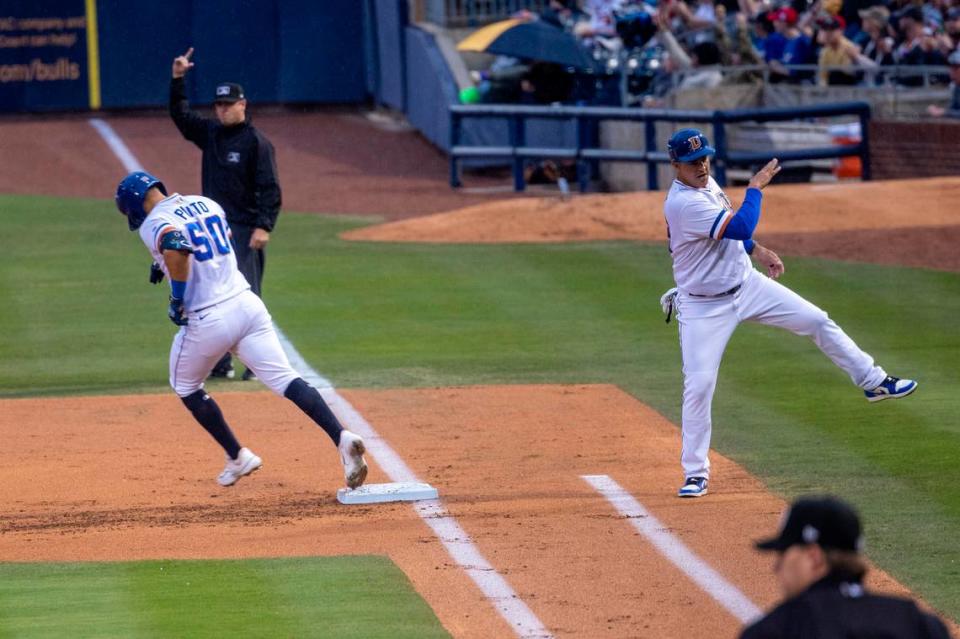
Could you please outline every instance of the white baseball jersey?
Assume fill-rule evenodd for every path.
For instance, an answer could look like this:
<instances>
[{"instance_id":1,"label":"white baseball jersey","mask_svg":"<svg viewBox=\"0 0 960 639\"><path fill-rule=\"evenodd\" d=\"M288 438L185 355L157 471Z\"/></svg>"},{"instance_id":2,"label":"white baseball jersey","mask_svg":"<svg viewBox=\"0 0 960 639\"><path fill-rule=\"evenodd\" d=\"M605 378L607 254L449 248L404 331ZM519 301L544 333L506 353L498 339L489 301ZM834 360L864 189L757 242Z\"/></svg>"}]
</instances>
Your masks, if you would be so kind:
<instances>
[{"instance_id":1,"label":"white baseball jersey","mask_svg":"<svg viewBox=\"0 0 960 639\"><path fill-rule=\"evenodd\" d=\"M669 246L673 261L674 278L679 290L696 295L717 295L743 283L752 266L741 241L722 239L723 233L735 213L730 201L711 175L706 187L701 189L686 185L675 179L665 199L664 212L668 229Z\"/></svg>"},{"instance_id":2,"label":"white baseball jersey","mask_svg":"<svg viewBox=\"0 0 960 639\"><path fill-rule=\"evenodd\" d=\"M139 229L140 236L156 262L160 264L165 274L169 278L160 247L161 238L167 232L174 229L180 231L194 250L190 264L190 272L185 293L184 308L187 313L207 308L231 298L250 288L248 283L237 267L236 257L231 247L229 226L222 209L214 200L201 196L185 196L175 193L156 204Z\"/></svg>"}]
</instances>

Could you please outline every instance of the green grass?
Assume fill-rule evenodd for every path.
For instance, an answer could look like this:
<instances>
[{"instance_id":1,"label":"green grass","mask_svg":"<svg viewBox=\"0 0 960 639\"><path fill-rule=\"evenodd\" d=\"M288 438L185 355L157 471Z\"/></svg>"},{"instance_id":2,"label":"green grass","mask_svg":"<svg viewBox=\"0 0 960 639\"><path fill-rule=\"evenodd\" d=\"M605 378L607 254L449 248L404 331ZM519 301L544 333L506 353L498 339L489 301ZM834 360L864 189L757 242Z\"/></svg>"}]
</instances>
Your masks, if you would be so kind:
<instances>
[{"instance_id":1,"label":"green grass","mask_svg":"<svg viewBox=\"0 0 960 639\"><path fill-rule=\"evenodd\" d=\"M663 245L617 242L559 245L448 246L341 242L335 235L364 221L284 214L268 254L264 297L279 325L316 369L342 387L383 387L494 383L614 383L678 423L680 410L680 357L675 324L664 325L657 298L671 283L669 258ZM715 402L714 447L741 462L785 498L812 491L831 491L853 500L865 515L870 557L954 618L960 618L960 566L955 540L960 536L960 488L955 467L960 456L960 331L960 278L959 274L788 257L784 283L822 307L892 374L919 378L921 388L911 399L871 404L809 341L772 328L744 324L726 350ZM109 202L0 197L0 216L10 238L0 270L0 396L149 391L165 392L166 358L173 327L165 317L167 288L147 284L148 255Z\"/></svg>"},{"instance_id":2,"label":"green grass","mask_svg":"<svg viewBox=\"0 0 960 639\"><path fill-rule=\"evenodd\" d=\"M263 559L239 561L151 561L127 563L52 563L30 564L0 563L0 637L42 638L47 637L328 637L370 639L449 637L426 604L415 592L406 577L388 558L371 556L346 556L330 558Z\"/></svg>"}]
</instances>

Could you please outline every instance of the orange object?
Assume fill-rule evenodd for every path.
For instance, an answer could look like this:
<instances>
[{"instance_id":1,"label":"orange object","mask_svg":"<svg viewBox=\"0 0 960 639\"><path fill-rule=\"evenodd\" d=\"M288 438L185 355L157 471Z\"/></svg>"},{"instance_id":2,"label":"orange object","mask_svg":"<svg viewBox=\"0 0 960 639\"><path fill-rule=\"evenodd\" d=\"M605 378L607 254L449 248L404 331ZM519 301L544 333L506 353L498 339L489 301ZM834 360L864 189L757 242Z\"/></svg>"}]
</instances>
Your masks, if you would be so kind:
<instances>
[{"instance_id":1,"label":"orange object","mask_svg":"<svg viewBox=\"0 0 960 639\"><path fill-rule=\"evenodd\" d=\"M860 156L845 156L838 159L833 169L834 175L838 178L857 178L862 177L862 164ZM841 145L858 144L861 139L842 136L837 136L832 138L835 145Z\"/></svg>"}]
</instances>

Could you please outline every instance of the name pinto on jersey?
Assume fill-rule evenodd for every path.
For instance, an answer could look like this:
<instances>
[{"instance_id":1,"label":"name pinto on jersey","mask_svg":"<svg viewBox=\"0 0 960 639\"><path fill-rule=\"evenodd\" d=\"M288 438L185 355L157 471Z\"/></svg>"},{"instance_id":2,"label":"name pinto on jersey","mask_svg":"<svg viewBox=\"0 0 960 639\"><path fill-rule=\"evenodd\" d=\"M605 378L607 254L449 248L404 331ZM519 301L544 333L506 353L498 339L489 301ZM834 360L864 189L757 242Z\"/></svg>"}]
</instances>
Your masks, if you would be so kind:
<instances>
[{"instance_id":1,"label":"name pinto on jersey","mask_svg":"<svg viewBox=\"0 0 960 639\"><path fill-rule=\"evenodd\" d=\"M199 217L203 213L208 213L211 211L203 201L195 201L172 210L173 214L177 215L183 219L190 219Z\"/></svg>"}]
</instances>

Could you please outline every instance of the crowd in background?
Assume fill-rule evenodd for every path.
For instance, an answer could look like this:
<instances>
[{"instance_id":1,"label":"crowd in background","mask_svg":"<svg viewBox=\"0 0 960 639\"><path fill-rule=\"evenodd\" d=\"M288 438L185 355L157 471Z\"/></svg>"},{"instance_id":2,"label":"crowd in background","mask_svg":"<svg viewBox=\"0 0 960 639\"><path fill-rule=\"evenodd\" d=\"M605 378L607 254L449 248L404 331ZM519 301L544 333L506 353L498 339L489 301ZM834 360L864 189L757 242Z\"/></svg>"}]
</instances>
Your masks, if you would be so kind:
<instances>
[{"instance_id":1,"label":"crowd in background","mask_svg":"<svg viewBox=\"0 0 960 639\"><path fill-rule=\"evenodd\" d=\"M646 0L551 0L547 9L538 14L527 13L519 17L547 22L570 33L590 54L596 65L588 73L626 78L631 92L643 104L654 104L670 90L696 87L711 88L726 82L767 81L771 83L915 87L931 83L956 87L960 78L960 0L888 0ZM500 57L491 68L475 75L485 88L484 101L549 103L554 102L593 101L576 79L584 75L551 63ZM951 105L927 110L931 116L960 116L960 93L955 90ZM909 69L918 66L948 66L949 71L929 74ZM730 66L743 67L742 72L731 72Z\"/></svg>"}]
</instances>

